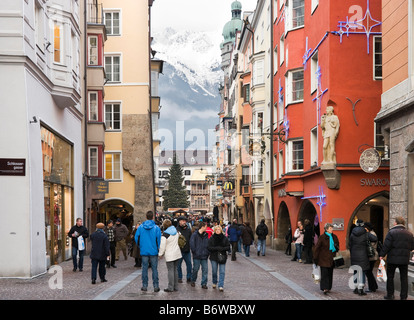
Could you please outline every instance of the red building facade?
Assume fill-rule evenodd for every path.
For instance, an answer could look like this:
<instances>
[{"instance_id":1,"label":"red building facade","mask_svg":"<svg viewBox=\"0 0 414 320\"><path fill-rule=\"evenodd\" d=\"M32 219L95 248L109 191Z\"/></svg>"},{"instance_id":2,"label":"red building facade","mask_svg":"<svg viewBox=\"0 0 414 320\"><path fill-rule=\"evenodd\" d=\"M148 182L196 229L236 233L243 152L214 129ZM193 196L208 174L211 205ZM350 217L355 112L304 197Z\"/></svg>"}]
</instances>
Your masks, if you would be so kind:
<instances>
[{"instance_id":1,"label":"red building facade","mask_svg":"<svg viewBox=\"0 0 414 320\"><path fill-rule=\"evenodd\" d=\"M371 222L380 238L384 237L388 229L389 203L389 163L380 129L373 121L381 106L381 0L330 1L305 0L285 1L275 1L273 14L274 98L274 132L285 132L284 138L274 140L273 205L276 246L285 247L284 237L290 225L294 231L298 221L308 219L314 224L316 233L323 233L324 223L333 223L340 242L340 250L346 251L350 231L356 218ZM332 106L339 130L336 138L330 137L334 147L333 160L326 159L324 143L328 143L321 126L329 110ZM380 165L375 166L375 160L381 159Z\"/></svg>"}]
</instances>

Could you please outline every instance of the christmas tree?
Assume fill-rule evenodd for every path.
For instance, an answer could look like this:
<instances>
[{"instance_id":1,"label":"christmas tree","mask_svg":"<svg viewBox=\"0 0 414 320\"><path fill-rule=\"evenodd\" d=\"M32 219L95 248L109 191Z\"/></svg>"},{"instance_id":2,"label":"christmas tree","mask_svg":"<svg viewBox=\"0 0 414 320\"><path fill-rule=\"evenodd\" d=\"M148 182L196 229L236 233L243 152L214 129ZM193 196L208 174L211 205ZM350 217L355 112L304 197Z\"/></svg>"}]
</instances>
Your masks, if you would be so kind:
<instances>
[{"instance_id":1,"label":"christmas tree","mask_svg":"<svg viewBox=\"0 0 414 320\"><path fill-rule=\"evenodd\" d=\"M173 159L173 164L169 170L169 175L167 179L168 181L168 189L164 197L163 208L165 212L170 208L187 208L189 205L188 197L187 193L186 188L183 184L184 179L183 172L181 165L177 161L175 153Z\"/></svg>"}]
</instances>

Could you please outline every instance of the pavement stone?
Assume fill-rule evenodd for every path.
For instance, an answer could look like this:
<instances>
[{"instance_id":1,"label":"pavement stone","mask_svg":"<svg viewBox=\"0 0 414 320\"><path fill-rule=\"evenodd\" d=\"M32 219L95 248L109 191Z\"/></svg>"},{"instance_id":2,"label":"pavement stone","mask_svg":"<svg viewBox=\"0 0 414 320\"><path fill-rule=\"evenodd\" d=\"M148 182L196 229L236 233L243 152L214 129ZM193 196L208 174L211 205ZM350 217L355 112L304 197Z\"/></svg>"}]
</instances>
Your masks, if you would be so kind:
<instances>
[{"instance_id":1,"label":"pavement stone","mask_svg":"<svg viewBox=\"0 0 414 320\"><path fill-rule=\"evenodd\" d=\"M32 279L24 279L6 278L0 279L0 300L8 301L29 300L86 300L162 301L166 302L181 301L245 301L249 300L264 301L270 301L279 300L283 301L328 300L350 300L354 301L383 300L386 291L384 283L379 283L379 291L358 297L347 285L352 274L348 272L348 268L335 269L332 292L325 296L311 277L312 265L291 261L291 256L287 256L281 251L267 249L266 256L257 256L253 246L251 257L245 257L243 253L237 253L237 261L231 261L230 256L227 262L224 292L220 292L211 286L211 266L209 262L208 289L202 289L200 285L201 277L201 269L195 288L185 282L179 285L179 292L167 293L162 290L167 287L167 271L164 258L159 260L159 281L161 290L157 293L153 292L151 274L149 270L149 286L147 292L141 292L141 269L134 267L134 259L130 258L126 260L122 257L116 262L117 268L107 268L107 276L108 282L102 283L98 280L96 284L91 284L91 263L89 257L85 257L84 272L73 272L71 259L51 268L49 272ZM56 278L61 275L62 288L53 288L57 283ZM400 299L397 291L395 292L396 300ZM409 296L408 300L414 300L414 296Z\"/></svg>"}]
</instances>

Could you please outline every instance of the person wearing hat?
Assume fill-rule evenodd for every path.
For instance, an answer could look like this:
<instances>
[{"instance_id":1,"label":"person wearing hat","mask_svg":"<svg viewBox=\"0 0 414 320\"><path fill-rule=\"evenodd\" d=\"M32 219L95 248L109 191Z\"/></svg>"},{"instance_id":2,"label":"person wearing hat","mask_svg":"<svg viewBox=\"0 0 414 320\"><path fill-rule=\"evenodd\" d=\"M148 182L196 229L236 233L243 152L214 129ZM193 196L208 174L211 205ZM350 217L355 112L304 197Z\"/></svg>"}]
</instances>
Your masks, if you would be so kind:
<instances>
[{"instance_id":1,"label":"person wearing hat","mask_svg":"<svg viewBox=\"0 0 414 320\"><path fill-rule=\"evenodd\" d=\"M187 220L187 216L180 216L178 219L178 225L176 229L180 233L184 236L186 240L186 244L181 250L182 258L179 259L177 264L178 278L178 283L182 283L183 274L182 271L182 263L184 259L186 266L186 278L188 283L191 283L192 267L191 255L190 248L190 241L192 230Z\"/></svg>"},{"instance_id":2,"label":"person wearing hat","mask_svg":"<svg viewBox=\"0 0 414 320\"><path fill-rule=\"evenodd\" d=\"M91 242L92 246L90 257L92 261L92 268L91 272L92 284L96 284L97 274L97 268L99 271L99 276L102 282L108 281L105 279L106 271L105 264L110 255L110 246L108 237L104 231L105 224L99 222L96 226L96 230L90 237Z\"/></svg>"},{"instance_id":3,"label":"person wearing hat","mask_svg":"<svg viewBox=\"0 0 414 320\"><path fill-rule=\"evenodd\" d=\"M361 268L358 270L354 270L355 285L354 294L365 295L367 294L364 292L365 280L365 274L370 268L369 258L367 250L367 239L371 242L376 242L378 237L368 232L364 224L364 220L358 219L355 224L356 226L352 229L349 240L349 244L351 261L351 266L358 266Z\"/></svg>"}]
</instances>

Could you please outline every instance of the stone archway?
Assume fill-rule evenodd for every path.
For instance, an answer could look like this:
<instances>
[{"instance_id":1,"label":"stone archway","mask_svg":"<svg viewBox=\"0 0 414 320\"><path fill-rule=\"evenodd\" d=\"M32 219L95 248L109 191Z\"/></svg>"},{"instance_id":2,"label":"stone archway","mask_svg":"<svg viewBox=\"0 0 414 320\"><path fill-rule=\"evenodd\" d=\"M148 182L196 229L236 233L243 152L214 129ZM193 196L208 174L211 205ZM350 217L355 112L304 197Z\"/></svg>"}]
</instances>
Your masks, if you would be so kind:
<instances>
[{"instance_id":1,"label":"stone archway","mask_svg":"<svg viewBox=\"0 0 414 320\"><path fill-rule=\"evenodd\" d=\"M354 226L357 219L361 219L365 222L371 222L373 228L382 243L389 229L389 191L383 191L378 193L373 194L362 201L355 209L350 218L348 222L347 235L346 242L348 247L349 236Z\"/></svg>"},{"instance_id":2,"label":"stone archway","mask_svg":"<svg viewBox=\"0 0 414 320\"><path fill-rule=\"evenodd\" d=\"M284 250L287 246L285 238L286 234L288 233L291 226L290 216L288 208L285 202L283 201L282 201L279 206L277 217L277 228L275 236L276 240L275 241L275 246L277 250Z\"/></svg>"},{"instance_id":3,"label":"stone archway","mask_svg":"<svg viewBox=\"0 0 414 320\"><path fill-rule=\"evenodd\" d=\"M134 222L133 219L134 206L127 201L119 198L111 198L103 201L99 204L97 222L101 222L105 223L109 220L114 220L114 223L117 218L120 218L125 225L130 229L132 228Z\"/></svg>"}]
</instances>

